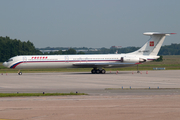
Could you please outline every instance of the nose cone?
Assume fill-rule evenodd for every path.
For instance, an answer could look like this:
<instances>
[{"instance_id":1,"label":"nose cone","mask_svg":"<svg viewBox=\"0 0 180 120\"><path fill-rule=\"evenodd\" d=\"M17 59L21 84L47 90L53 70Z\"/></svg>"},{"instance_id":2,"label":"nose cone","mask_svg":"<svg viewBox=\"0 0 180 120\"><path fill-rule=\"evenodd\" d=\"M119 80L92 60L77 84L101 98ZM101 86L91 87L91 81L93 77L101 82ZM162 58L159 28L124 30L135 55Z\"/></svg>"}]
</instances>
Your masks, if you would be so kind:
<instances>
[{"instance_id":1,"label":"nose cone","mask_svg":"<svg viewBox=\"0 0 180 120\"><path fill-rule=\"evenodd\" d=\"M4 62L3 65L5 67L7 67L7 62Z\"/></svg>"}]
</instances>

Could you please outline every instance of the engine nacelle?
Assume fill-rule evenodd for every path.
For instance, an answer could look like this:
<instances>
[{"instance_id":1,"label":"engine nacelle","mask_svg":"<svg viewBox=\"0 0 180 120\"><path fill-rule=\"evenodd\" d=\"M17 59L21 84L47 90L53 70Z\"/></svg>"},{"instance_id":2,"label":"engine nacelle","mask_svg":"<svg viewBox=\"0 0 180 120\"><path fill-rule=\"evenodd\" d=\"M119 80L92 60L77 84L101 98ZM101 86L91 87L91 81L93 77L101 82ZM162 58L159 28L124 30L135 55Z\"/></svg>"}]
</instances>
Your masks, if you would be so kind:
<instances>
[{"instance_id":1,"label":"engine nacelle","mask_svg":"<svg viewBox=\"0 0 180 120\"><path fill-rule=\"evenodd\" d=\"M121 62L130 62L141 63L146 62L146 59L135 57L121 57Z\"/></svg>"}]
</instances>

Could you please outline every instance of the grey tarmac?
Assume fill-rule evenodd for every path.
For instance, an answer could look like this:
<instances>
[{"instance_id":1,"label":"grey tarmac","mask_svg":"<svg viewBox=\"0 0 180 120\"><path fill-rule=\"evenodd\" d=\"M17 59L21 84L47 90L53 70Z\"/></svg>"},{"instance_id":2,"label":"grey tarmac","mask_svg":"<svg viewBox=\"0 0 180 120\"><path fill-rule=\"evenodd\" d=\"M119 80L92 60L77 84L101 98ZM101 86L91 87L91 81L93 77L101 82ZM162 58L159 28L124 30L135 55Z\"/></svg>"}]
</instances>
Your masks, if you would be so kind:
<instances>
[{"instance_id":1,"label":"grey tarmac","mask_svg":"<svg viewBox=\"0 0 180 120\"><path fill-rule=\"evenodd\" d=\"M121 71L116 74L116 72L107 72L107 74L92 74L84 72L83 73L75 72L44 73L24 73L20 76L14 73L11 73L0 75L0 93L14 93L19 92L24 93L28 93L37 92L35 93L43 92L47 93L48 92L80 92L90 94L86 96L64 96L42 97L12 97L0 98L0 119L32 120L47 120L51 119L56 120L62 119L65 120L84 119L88 120L95 119L101 119L106 120L113 119L117 120L122 119L126 119L135 120L144 119L148 120L155 119L159 120L180 119L180 70L164 70L160 71L141 71L141 73L137 73L134 71Z\"/></svg>"}]
</instances>

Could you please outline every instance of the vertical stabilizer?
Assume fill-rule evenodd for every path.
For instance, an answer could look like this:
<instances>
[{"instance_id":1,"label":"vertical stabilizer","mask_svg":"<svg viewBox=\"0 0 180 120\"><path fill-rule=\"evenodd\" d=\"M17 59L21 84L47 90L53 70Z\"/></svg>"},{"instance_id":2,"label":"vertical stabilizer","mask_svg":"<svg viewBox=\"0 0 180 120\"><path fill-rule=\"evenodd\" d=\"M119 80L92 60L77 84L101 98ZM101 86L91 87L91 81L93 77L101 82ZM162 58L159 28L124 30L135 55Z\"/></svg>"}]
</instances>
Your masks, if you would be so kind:
<instances>
[{"instance_id":1,"label":"vertical stabilizer","mask_svg":"<svg viewBox=\"0 0 180 120\"><path fill-rule=\"evenodd\" d=\"M146 35L150 36L150 39L138 50L134 52L128 54L140 55L144 55L157 56L158 53L164 41L165 37L170 35L172 34L176 34L174 33L165 33L151 32L147 32L143 34Z\"/></svg>"}]
</instances>

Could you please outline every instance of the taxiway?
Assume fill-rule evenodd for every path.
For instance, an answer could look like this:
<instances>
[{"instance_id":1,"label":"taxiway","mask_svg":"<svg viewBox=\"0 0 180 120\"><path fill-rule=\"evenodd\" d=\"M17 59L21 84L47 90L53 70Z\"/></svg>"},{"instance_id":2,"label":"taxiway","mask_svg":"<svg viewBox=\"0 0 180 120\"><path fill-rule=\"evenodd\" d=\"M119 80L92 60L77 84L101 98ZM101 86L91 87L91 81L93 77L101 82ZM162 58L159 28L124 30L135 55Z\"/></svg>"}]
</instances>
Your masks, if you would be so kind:
<instances>
[{"instance_id":1,"label":"taxiway","mask_svg":"<svg viewBox=\"0 0 180 120\"><path fill-rule=\"evenodd\" d=\"M7 119L40 120L48 120L50 119L57 120L61 119L66 120L84 119L88 120L95 119L101 119L106 120L113 119L117 120L122 119L129 119L133 120L140 119L144 119L149 120L154 119L163 120L176 119L180 119L180 79L180 70L165 70L161 71L143 71L140 73L129 71L123 71L116 74L116 72L109 72L106 74L73 73L25 73L21 76L13 73L0 75L0 92L3 93L14 92L12 93L21 92L68 92L80 92L90 94L86 96L64 96L42 97L12 97L0 98L0 119Z\"/></svg>"}]
</instances>

